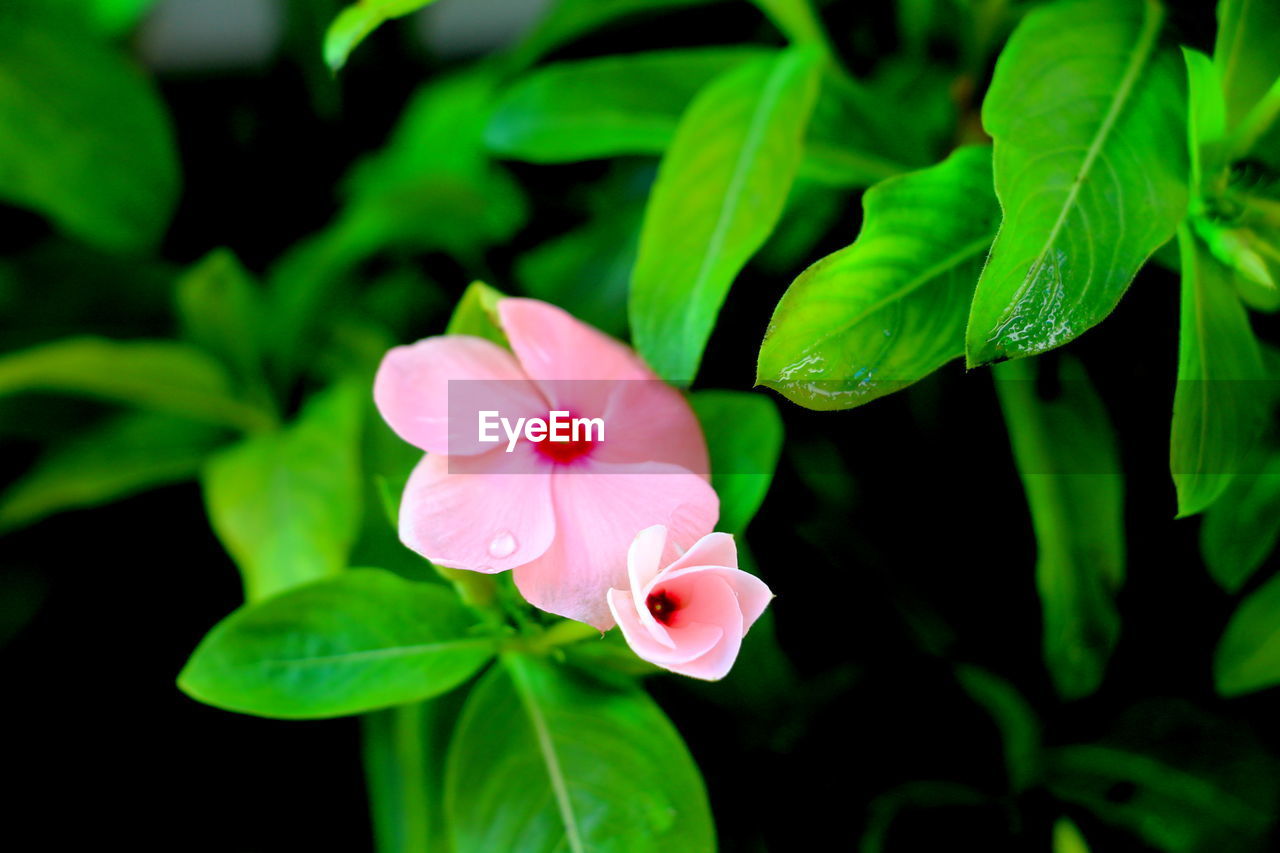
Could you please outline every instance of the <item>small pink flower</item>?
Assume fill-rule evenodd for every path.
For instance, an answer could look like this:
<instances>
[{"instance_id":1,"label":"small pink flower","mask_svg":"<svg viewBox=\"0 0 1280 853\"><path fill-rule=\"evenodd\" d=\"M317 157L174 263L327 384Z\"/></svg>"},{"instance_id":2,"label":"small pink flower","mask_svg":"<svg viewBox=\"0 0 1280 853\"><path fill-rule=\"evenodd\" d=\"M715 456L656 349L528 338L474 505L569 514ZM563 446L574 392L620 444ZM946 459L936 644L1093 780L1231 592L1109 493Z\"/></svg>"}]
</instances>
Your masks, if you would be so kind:
<instances>
[{"instance_id":1,"label":"small pink flower","mask_svg":"<svg viewBox=\"0 0 1280 853\"><path fill-rule=\"evenodd\" d=\"M659 524L639 532L628 552L629 589L609 589L608 605L632 650L643 659L674 672L707 680L719 680L729 672L738 654L743 637L774 596L760 579L737 568L736 546L732 535L716 532L703 537L675 561L660 569L669 531Z\"/></svg>"},{"instance_id":2,"label":"small pink flower","mask_svg":"<svg viewBox=\"0 0 1280 853\"><path fill-rule=\"evenodd\" d=\"M441 566L491 573L514 569L514 581L526 599L539 608L608 630L614 624L605 601L607 589L626 583L626 554L635 532L656 523L670 526L674 548L686 547L713 529L719 513L719 500L707 481L707 450L700 425L681 393L661 382L631 350L548 303L511 297L498 302L499 320L514 353L480 337L440 335L389 351L378 370L373 394L381 415L402 439L428 452L407 483L400 510L400 536L405 545ZM496 444L479 444L475 428L477 410L498 409L504 417L547 417L551 411L569 411L574 417L603 418L607 428L603 442L537 443L521 439L510 454L505 439Z\"/></svg>"}]
</instances>

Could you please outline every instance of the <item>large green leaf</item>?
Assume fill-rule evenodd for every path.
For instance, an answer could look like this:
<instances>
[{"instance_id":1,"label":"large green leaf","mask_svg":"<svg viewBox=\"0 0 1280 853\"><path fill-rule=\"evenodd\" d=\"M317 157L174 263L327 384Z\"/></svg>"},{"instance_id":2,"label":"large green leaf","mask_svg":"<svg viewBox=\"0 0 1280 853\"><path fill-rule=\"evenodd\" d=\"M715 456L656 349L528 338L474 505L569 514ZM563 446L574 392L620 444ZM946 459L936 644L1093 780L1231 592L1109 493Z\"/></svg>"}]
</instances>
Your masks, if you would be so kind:
<instances>
[{"instance_id":1,"label":"large green leaf","mask_svg":"<svg viewBox=\"0 0 1280 853\"><path fill-rule=\"evenodd\" d=\"M1223 492L1250 455L1262 425L1262 392L1265 375L1258 345L1244 309L1230 283L1229 274L1192 235L1187 227L1179 229L1182 287L1177 389L1175 393L1170 454L1170 465L1177 492L1179 518L1203 511Z\"/></svg>"},{"instance_id":2,"label":"large green leaf","mask_svg":"<svg viewBox=\"0 0 1280 853\"><path fill-rule=\"evenodd\" d=\"M258 429L270 424L269 416L231 396L227 374L213 358L188 344L157 340L114 341L90 336L65 339L0 356L0 395L36 391L76 394L161 411L243 429Z\"/></svg>"},{"instance_id":3,"label":"large green leaf","mask_svg":"<svg viewBox=\"0 0 1280 853\"><path fill-rule=\"evenodd\" d=\"M701 88L714 78L750 59L757 59L774 53L764 48L746 47L696 48L613 56L548 66L523 78L501 96L484 136L488 147L498 155L531 162L555 163L629 154L660 154L670 142L679 117Z\"/></svg>"},{"instance_id":4,"label":"large green leaf","mask_svg":"<svg viewBox=\"0 0 1280 853\"><path fill-rule=\"evenodd\" d=\"M1214 665L1214 673L1218 691L1224 695L1231 696L1252 692L1280 683L1280 574L1273 577L1244 600L1233 615L1217 648Z\"/></svg>"},{"instance_id":5,"label":"large green leaf","mask_svg":"<svg viewBox=\"0 0 1280 853\"><path fill-rule=\"evenodd\" d=\"M203 475L205 502L212 526L240 568L248 601L255 601L343 569L359 530L361 505L359 461L360 424L365 391L353 383L333 387L311 399L295 423L284 429L259 435L223 451L210 461Z\"/></svg>"},{"instance_id":6,"label":"large green leaf","mask_svg":"<svg viewBox=\"0 0 1280 853\"><path fill-rule=\"evenodd\" d=\"M809 266L793 283L776 308L760 351L756 380L808 408L823 410L850 408L905 387L964 353L965 324L977 277L998 225L999 209L991 189L991 156L988 148L962 148L940 165L879 183L863 196L863 227L855 243Z\"/></svg>"},{"instance_id":7,"label":"large green leaf","mask_svg":"<svg viewBox=\"0 0 1280 853\"><path fill-rule=\"evenodd\" d=\"M1265 458L1264 466L1256 473L1252 470L1241 473L1206 511L1201 529L1201 547L1204 560L1214 579L1226 590L1236 593L1262 565L1280 540L1280 453L1272 451Z\"/></svg>"},{"instance_id":8,"label":"large green leaf","mask_svg":"<svg viewBox=\"0 0 1280 853\"><path fill-rule=\"evenodd\" d=\"M820 69L818 54L808 49L788 49L776 59L755 60L727 73L703 89L682 117L676 137L662 161L645 215L636 267L632 275L629 314L633 338L639 352L662 378L680 381L693 379L722 302L737 274L767 238L781 214L802 154L805 125L817 93Z\"/></svg>"},{"instance_id":9,"label":"large green leaf","mask_svg":"<svg viewBox=\"0 0 1280 853\"><path fill-rule=\"evenodd\" d=\"M574 671L531 658L508 656L473 691L462 714L447 761L445 805L455 853L489 853L513 849L528 853L624 853L709 853L715 849L715 837L702 780L680 736L652 700L637 688L606 685Z\"/></svg>"},{"instance_id":10,"label":"large green leaf","mask_svg":"<svg viewBox=\"0 0 1280 853\"><path fill-rule=\"evenodd\" d=\"M1145 260L1172 235L1187 209L1187 167L1183 73L1175 53L1157 46L1163 14L1157 0L1076 0L1037 7L1024 18L1001 54L983 108L983 124L994 140L995 189L1005 216L975 294L966 338L969 365L1043 352L1073 339L1109 315Z\"/></svg>"},{"instance_id":11,"label":"large green leaf","mask_svg":"<svg viewBox=\"0 0 1280 853\"><path fill-rule=\"evenodd\" d=\"M628 155L661 155L672 145L684 109L709 80L747 60L777 54L757 47L736 46L663 51L559 63L529 73L502 95L486 132L486 143L498 156L540 163L556 163ZM907 169L889 155L918 160L923 138L932 136L932 121L919 122L909 119L894 124L892 141L881 117L896 99L899 73L871 88L828 70L809 124L801 175L831 186L862 187ZM898 150L909 142L912 156L902 156Z\"/></svg>"},{"instance_id":12,"label":"large green leaf","mask_svg":"<svg viewBox=\"0 0 1280 853\"><path fill-rule=\"evenodd\" d=\"M149 83L131 63L74 16L37 2L6 3L0 10L0 199L38 210L70 234L109 250L134 251L151 247L163 234L177 199L179 180L178 160L164 107Z\"/></svg>"},{"instance_id":13,"label":"large green leaf","mask_svg":"<svg viewBox=\"0 0 1280 853\"><path fill-rule=\"evenodd\" d=\"M177 680L180 687L195 699L224 709L263 716L293 719L343 716L423 699L448 691L475 673L495 652L496 639L476 634L477 619L447 587L410 581L379 569L354 569L336 577L320 580L237 610L212 629L197 648Z\"/></svg>"},{"instance_id":14,"label":"large green leaf","mask_svg":"<svg viewBox=\"0 0 1280 853\"><path fill-rule=\"evenodd\" d=\"M783 423L772 400L760 394L722 390L707 390L694 393L690 401L707 438L713 485L720 499L719 529L741 537L767 494L781 451L783 440Z\"/></svg>"},{"instance_id":15,"label":"large green leaf","mask_svg":"<svg viewBox=\"0 0 1280 853\"><path fill-rule=\"evenodd\" d=\"M387 20L408 15L431 4L436 0L358 0L341 12L330 25L325 35L324 54L326 64L335 72L343 67L352 51L370 34Z\"/></svg>"},{"instance_id":16,"label":"large green leaf","mask_svg":"<svg viewBox=\"0 0 1280 853\"><path fill-rule=\"evenodd\" d=\"M1226 105L1227 124L1230 128L1239 125L1246 115L1268 92L1280 76L1280 52L1276 48L1276 41L1280 36L1280 5L1271 0L1220 0L1217 7L1218 27L1213 58L1221 76Z\"/></svg>"},{"instance_id":17,"label":"large green leaf","mask_svg":"<svg viewBox=\"0 0 1280 853\"><path fill-rule=\"evenodd\" d=\"M1060 392L1054 400L1042 400L1037 392L1036 361L1011 361L996 367L996 384L1016 462L1030 507L1037 545L1036 577L1043 611L1043 654L1059 694L1072 700L1092 693L1100 684L1121 628L1113 597L1124 577L1123 481L1115 438L1105 409L1078 362L1064 358L1058 377Z\"/></svg>"},{"instance_id":18,"label":"large green leaf","mask_svg":"<svg viewBox=\"0 0 1280 853\"><path fill-rule=\"evenodd\" d=\"M95 506L157 486L194 478L207 456L227 437L224 431L214 426L158 413L130 412L95 427L71 441L51 449L34 467L0 496L0 531L16 528L68 509Z\"/></svg>"}]
</instances>

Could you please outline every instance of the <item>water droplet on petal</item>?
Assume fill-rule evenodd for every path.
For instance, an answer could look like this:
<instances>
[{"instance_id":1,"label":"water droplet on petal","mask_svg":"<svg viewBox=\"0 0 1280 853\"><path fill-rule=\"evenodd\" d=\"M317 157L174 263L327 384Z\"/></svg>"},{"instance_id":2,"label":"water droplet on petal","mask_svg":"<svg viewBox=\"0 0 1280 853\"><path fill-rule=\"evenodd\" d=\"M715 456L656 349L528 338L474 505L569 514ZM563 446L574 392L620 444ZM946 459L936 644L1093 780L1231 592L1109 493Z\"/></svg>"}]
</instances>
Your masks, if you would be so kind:
<instances>
[{"instance_id":1,"label":"water droplet on petal","mask_svg":"<svg viewBox=\"0 0 1280 853\"><path fill-rule=\"evenodd\" d=\"M495 558L500 559L508 557L515 552L518 546L517 540L510 531L503 530L496 534L490 542L488 546L488 551L489 555Z\"/></svg>"}]
</instances>

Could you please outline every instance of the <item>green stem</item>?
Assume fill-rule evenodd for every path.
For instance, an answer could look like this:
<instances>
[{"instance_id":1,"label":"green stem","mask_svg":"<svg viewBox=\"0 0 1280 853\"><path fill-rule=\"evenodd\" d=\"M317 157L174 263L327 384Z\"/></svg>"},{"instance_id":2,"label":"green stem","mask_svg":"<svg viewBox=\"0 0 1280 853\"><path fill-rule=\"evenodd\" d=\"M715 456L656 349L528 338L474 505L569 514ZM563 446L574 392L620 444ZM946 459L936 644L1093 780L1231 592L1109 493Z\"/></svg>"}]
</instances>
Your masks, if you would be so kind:
<instances>
[{"instance_id":1,"label":"green stem","mask_svg":"<svg viewBox=\"0 0 1280 853\"><path fill-rule=\"evenodd\" d=\"M431 849L432 800L430 790L431 771L428 728L429 724L428 702L417 702L367 714L362 719L363 755L377 853L423 853Z\"/></svg>"}]
</instances>

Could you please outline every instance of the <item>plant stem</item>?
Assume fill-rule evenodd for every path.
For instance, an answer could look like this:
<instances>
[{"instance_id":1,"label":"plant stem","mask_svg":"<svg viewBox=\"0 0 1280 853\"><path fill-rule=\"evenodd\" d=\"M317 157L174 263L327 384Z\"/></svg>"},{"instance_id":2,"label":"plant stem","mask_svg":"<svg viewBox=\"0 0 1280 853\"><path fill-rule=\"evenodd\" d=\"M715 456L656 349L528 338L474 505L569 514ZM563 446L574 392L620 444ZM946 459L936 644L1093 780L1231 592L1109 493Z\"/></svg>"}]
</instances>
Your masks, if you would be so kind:
<instances>
[{"instance_id":1,"label":"plant stem","mask_svg":"<svg viewBox=\"0 0 1280 853\"><path fill-rule=\"evenodd\" d=\"M432 774L429 745L429 702L417 702L367 714L362 719L363 756L377 853L423 853L433 849L431 836L432 810L429 781Z\"/></svg>"},{"instance_id":2,"label":"plant stem","mask_svg":"<svg viewBox=\"0 0 1280 853\"><path fill-rule=\"evenodd\" d=\"M1232 133L1228 143L1228 150L1232 159L1238 159L1247 155L1261 138L1270 128L1280 112L1280 79L1278 79L1267 92L1244 117Z\"/></svg>"}]
</instances>

